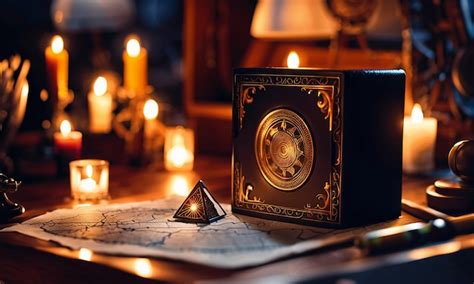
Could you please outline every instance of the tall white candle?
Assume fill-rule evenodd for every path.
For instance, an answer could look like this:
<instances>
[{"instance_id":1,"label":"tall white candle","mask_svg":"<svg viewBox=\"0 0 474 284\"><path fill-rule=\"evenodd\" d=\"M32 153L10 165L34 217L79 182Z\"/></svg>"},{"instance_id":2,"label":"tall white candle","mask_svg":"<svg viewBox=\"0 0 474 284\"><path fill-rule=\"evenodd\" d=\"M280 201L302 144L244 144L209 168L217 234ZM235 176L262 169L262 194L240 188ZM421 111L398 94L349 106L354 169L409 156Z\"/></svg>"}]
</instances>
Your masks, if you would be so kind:
<instances>
[{"instance_id":1,"label":"tall white candle","mask_svg":"<svg viewBox=\"0 0 474 284\"><path fill-rule=\"evenodd\" d=\"M411 117L404 117L403 150L403 172L411 174L424 173L432 171L434 168L434 159L437 128L437 120L434 118L424 118L420 104L415 104L412 111Z\"/></svg>"},{"instance_id":2,"label":"tall white candle","mask_svg":"<svg viewBox=\"0 0 474 284\"><path fill-rule=\"evenodd\" d=\"M103 77L98 77L95 82L93 86L93 90L88 94L88 99L90 115L90 131L94 133L107 133L111 131L112 121L112 98L111 94L107 91L107 80Z\"/></svg>"}]
</instances>

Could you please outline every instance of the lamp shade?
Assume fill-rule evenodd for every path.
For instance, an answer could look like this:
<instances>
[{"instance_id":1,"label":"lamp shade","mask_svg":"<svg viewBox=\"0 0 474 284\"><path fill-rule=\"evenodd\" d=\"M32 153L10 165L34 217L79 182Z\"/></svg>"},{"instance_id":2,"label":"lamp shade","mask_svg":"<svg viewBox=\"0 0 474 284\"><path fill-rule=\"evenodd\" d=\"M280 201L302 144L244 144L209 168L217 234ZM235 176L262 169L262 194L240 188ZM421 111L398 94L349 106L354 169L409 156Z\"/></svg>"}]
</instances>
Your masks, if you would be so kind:
<instances>
[{"instance_id":1,"label":"lamp shade","mask_svg":"<svg viewBox=\"0 0 474 284\"><path fill-rule=\"evenodd\" d=\"M251 29L251 35L256 38L290 39L321 38L330 38L338 28L338 22L331 16L324 0L260 0L257 5L254 14Z\"/></svg>"},{"instance_id":2,"label":"lamp shade","mask_svg":"<svg viewBox=\"0 0 474 284\"><path fill-rule=\"evenodd\" d=\"M289 39L325 39L333 37L339 28L339 23L337 19L333 17L328 8L325 0L259 0L254 13L251 29L251 35L256 38L276 39L280 40ZM400 8L397 0L385 0L378 2L374 12L367 24L367 34L369 38L384 39L401 39L401 31Z\"/></svg>"},{"instance_id":3,"label":"lamp shade","mask_svg":"<svg viewBox=\"0 0 474 284\"><path fill-rule=\"evenodd\" d=\"M104 30L116 30L120 28L131 21L135 13L135 8L131 0L54 0L51 9L51 14L54 24L58 30L67 31Z\"/></svg>"}]
</instances>

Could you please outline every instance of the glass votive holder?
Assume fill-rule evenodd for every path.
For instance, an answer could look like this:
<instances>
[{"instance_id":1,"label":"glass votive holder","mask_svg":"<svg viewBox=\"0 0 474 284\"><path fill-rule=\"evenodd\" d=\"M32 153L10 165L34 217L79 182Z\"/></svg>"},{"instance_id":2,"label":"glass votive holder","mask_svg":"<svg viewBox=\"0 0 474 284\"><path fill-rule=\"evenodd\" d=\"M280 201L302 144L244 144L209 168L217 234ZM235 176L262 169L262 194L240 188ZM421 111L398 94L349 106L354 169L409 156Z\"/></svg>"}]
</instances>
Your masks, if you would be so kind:
<instances>
[{"instance_id":1,"label":"glass votive holder","mask_svg":"<svg viewBox=\"0 0 474 284\"><path fill-rule=\"evenodd\" d=\"M194 133L192 129L181 127L183 126L178 126L174 128L167 128L165 136L164 155L164 159L165 169L169 171L189 171L193 169L194 157Z\"/></svg>"},{"instance_id":2,"label":"glass votive holder","mask_svg":"<svg viewBox=\"0 0 474 284\"><path fill-rule=\"evenodd\" d=\"M104 160L85 159L83 160L77 160L70 162L70 180L71 194L74 199L80 201L95 201L108 198L109 176L109 162Z\"/></svg>"}]
</instances>

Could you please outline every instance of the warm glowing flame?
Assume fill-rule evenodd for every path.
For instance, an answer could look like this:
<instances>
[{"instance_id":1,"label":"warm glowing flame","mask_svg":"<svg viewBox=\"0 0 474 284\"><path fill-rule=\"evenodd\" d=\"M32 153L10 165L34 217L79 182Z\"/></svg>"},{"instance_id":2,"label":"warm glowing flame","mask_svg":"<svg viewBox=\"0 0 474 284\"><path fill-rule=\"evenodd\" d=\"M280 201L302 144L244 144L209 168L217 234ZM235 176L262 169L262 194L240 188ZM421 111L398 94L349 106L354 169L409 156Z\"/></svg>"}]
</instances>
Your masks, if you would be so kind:
<instances>
[{"instance_id":1,"label":"warm glowing flame","mask_svg":"<svg viewBox=\"0 0 474 284\"><path fill-rule=\"evenodd\" d=\"M411 115L411 119L413 122L420 123L422 122L424 117L423 114L421 107L419 104L415 104L413 107Z\"/></svg>"},{"instance_id":2,"label":"warm glowing flame","mask_svg":"<svg viewBox=\"0 0 474 284\"><path fill-rule=\"evenodd\" d=\"M154 100L152 99L148 99L145 104L143 110L144 116L146 120L152 120L157 118L159 111L159 107L158 103Z\"/></svg>"},{"instance_id":3,"label":"warm glowing flame","mask_svg":"<svg viewBox=\"0 0 474 284\"><path fill-rule=\"evenodd\" d=\"M60 131L63 136L68 136L71 132L72 128L70 122L67 120L63 120L60 125Z\"/></svg>"},{"instance_id":4,"label":"warm glowing flame","mask_svg":"<svg viewBox=\"0 0 474 284\"><path fill-rule=\"evenodd\" d=\"M197 210L197 205L195 204L191 204L190 209L193 213L194 212Z\"/></svg>"},{"instance_id":5,"label":"warm glowing flame","mask_svg":"<svg viewBox=\"0 0 474 284\"><path fill-rule=\"evenodd\" d=\"M145 258L139 258L135 260L135 266L134 264L135 272L136 274L142 277L151 277L152 275L152 266L150 260Z\"/></svg>"},{"instance_id":6,"label":"warm glowing flame","mask_svg":"<svg viewBox=\"0 0 474 284\"><path fill-rule=\"evenodd\" d=\"M190 158L191 154L186 150L184 146L180 145L176 146L173 146L171 150L167 153L167 158L175 167L179 168L183 167L185 163L189 161L191 157Z\"/></svg>"},{"instance_id":7,"label":"warm glowing flame","mask_svg":"<svg viewBox=\"0 0 474 284\"><path fill-rule=\"evenodd\" d=\"M91 261L93 253L91 250L85 248L81 248L79 251L79 259L87 261Z\"/></svg>"},{"instance_id":8,"label":"warm glowing flame","mask_svg":"<svg viewBox=\"0 0 474 284\"><path fill-rule=\"evenodd\" d=\"M175 134L172 140L172 146L170 150L168 151L166 159L172 163L174 167L179 168L183 167L186 163L192 160L193 156L193 155L190 151L185 148L185 145L184 136L180 134Z\"/></svg>"},{"instance_id":9,"label":"warm glowing flame","mask_svg":"<svg viewBox=\"0 0 474 284\"><path fill-rule=\"evenodd\" d=\"M287 66L290 68L298 68L300 64L300 60L298 55L295 51L291 51L288 55L287 60Z\"/></svg>"},{"instance_id":10,"label":"warm glowing flame","mask_svg":"<svg viewBox=\"0 0 474 284\"><path fill-rule=\"evenodd\" d=\"M187 196L189 193L189 185L188 181L184 176L178 175L176 176L174 176L171 181L171 189L173 194L180 196Z\"/></svg>"},{"instance_id":11,"label":"warm glowing flame","mask_svg":"<svg viewBox=\"0 0 474 284\"><path fill-rule=\"evenodd\" d=\"M26 97L28 95L29 91L29 85L28 81L25 81L25 82L22 87L21 93L22 97Z\"/></svg>"},{"instance_id":12,"label":"warm glowing flame","mask_svg":"<svg viewBox=\"0 0 474 284\"><path fill-rule=\"evenodd\" d=\"M52 51L54 54L58 54L62 52L64 48L64 42L61 36L57 35L53 37L51 44Z\"/></svg>"},{"instance_id":13,"label":"warm glowing flame","mask_svg":"<svg viewBox=\"0 0 474 284\"><path fill-rule=\"evenodd\" d=\"M103 96L107 91L107 81L104 77L100 76L95 80L93 87L94 93L97 96Z\"/></svg>"},{"instance_id":14,"label":"warm glowing flame","mask_svg":"<svg viewBox=\"0 0 474 284\"><path fill-rule=\"evenodd\" d=\"M132 57L137 57L139 56L141 47L139 41L136 39L131 39L127 42L126 46L127 54Z\"/></svg>"},{"instance_id":15,"label":"warm glowing flame","mask_svg":"<svg viewBox=\"0 0 474 284\"><path fill-rule=\"evenodd\" d=\"M93 173L93 169L92 165L87 165L85 169L86 176L89 178L91 178Z\"/></svg>"}]
</instances>

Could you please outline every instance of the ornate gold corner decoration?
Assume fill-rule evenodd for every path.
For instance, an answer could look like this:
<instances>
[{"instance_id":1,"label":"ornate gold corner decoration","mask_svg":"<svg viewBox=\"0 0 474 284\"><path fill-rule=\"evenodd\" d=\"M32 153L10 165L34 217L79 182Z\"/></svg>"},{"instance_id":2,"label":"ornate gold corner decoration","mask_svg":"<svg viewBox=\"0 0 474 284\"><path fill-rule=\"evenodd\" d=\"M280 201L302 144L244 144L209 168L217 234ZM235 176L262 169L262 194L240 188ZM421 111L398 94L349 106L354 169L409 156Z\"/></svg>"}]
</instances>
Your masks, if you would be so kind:
<instances>
[{"instance_id":1,"label":"ornate gold corner decoration","mask_svg":"<svg viewBox=\"0 0 474 284\"><path fill-rule=\"evenodd\" d=\"M241 175L241 166L239 162L234 163L234 190L238 188L238 193L236 197L236 201L235 204L241 203L263 203L264 201L260 199L261 198L255 196L251 199L250 194L252 192L254 188L251 184L247 184L244 191L245 177L246 176Z\"/></svg>"},{"instance_id":2,"label":"ornate gold corner decoration","mask_svg":"<svg viewBox=\"0 0 474 284\"><path fill-rule=\"evenodd\" d=\"M329 95L327 91L323 89L322 90L320 86L314 86L309 87L307 86L301 88L301 91L305 92L309 95L313 94L313 91L317 91L317 96L318 100L317 102L317 106L325 116L324 118L329 120L329 131L332 131L333 125L333 106L334 108L333 97Z\"/></svg>"},{"instance_id":3,"label":"ornate gold corner decoration","mask_svg":"<svg viewBox=\"0 0 474 284\"><path fill-rule=\"evenodd\" d=\"M326 194L322 194L322 193L316 195L316 200L317 198L318 202L322 202L322 205L319 204L321 203L316 204L316 208L319 209L325 209L328 207L330 199L330 195L329 191L331 187L329 183L327 182L326 181L324 188L324 190Z\"/></svg>"},{"instance_id":4,"label":"ornate gold corner decoration","mask_svg":"<svg viewBox=\"0 0 474 284\"><path fill-rule=\"evenodd\" d=\"M265 90L264 86L260 84L254 84L252 85L242 85L242 90L240 93L240 99L239 116L240 128L242 128L243 123L243 119L245 115L245 111L244 107L246 104L250 104L253 103L254 98L252 96L256 94L257 90Z\"/></svg>"},{"instance_id":5,"label":"ornate gold corner decoration","mask_svg":"<svg viewBox=\"0 0 474 284\"><path fill-rule=\"evenodd\" d=\"M256 203L262 203L265 202L258 197L254 196L253 198L249 198L250 193L254 190L253 186L249 184L245 186L245 192L243 197L243 201L245 202Z\"/></svg>"}]
</instances>

